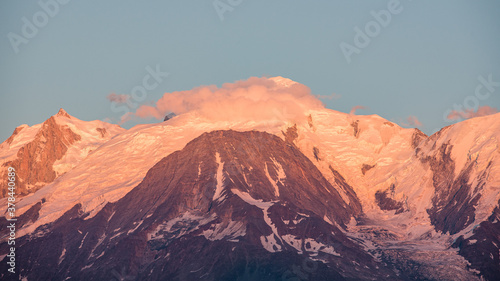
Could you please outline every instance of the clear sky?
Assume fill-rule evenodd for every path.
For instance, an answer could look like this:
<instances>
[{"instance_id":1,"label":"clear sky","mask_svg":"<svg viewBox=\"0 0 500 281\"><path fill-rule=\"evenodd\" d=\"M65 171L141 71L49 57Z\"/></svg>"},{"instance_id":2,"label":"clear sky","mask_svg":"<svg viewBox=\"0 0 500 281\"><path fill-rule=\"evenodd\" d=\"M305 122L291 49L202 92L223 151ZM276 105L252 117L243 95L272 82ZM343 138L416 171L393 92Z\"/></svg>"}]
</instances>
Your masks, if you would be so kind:
<instances>
[{"instance_id":1,"label":"clear sky","mask_svg":"<svg viewBox=\"0 0 500 281\"><path fill-rule=\"evenodd\" d=\"M455 105L473 107L473 111L488 106L494 109L500 108L500 81L500 1L418 1L414 0L350 1L247 0L97 1L42 0L38 1L0 1L0 137L3 141L21 124L33 125L42 122L62 108L72 115L83 120L111 118L116 124L123 112L115 112L106 97L112 93L119 95L131 94L132 89L143 84L149 68L169 73L168 77L160 77L159 82L148 81L149 89L137 104L152 104L166 92L188 90L197 86L232 82L254 76L283 76L309 86L314 94L319 96L328 108L348 113L355 106L369 107L356 114L376 114L402 125L412 126L407 117L414 116L420 121L419 128L429 134L442 127L454 123L445 118ZM127 129L136 123L130 122L122 125Z\"/></svg>"}]
</instances>

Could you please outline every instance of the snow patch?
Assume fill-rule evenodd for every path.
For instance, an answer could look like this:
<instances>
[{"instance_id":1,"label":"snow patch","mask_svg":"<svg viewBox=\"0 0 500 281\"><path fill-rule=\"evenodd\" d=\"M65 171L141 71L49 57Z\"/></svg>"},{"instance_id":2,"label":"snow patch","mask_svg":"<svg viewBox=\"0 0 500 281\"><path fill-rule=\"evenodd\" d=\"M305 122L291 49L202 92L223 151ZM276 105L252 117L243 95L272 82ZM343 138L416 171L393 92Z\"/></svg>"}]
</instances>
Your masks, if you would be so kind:
<instances>
[{"instance_id":1,"label":"snow patch","mask_svg":"<svg viewBox=\"0 0 500 281\"><path fill-rule=\"evenodd\" d=\"M83 271L92 267L93 266L93 262L92 264L85 266L80 270Z\"/></svg>"},{"instance_id":2,"label":"snow patch","mask_svg":"<svg viewBox=\"0 0 500 281\"><path fill-rule=\"evenodd\" d=\"M278 181L284 185L282 181L284 181L286 179L286 175L282 166L275 158L271 158L272 161L276 168L277 175L278 179Z\"/></svg>"},{"instance_id":3,"label":"snow patch","mask_svg":"<svg viewBox=\"0 0 500 281\"><path fill-rule=\"evenodd\" d=\"M142 226L143 220L142 220L134 227L135 228L130 230L127 232L127 236L128 235L136 231L140 226L141 224ZM134 222L135 225L137 222Z\"/></svg>"},{"instance_id":4,"label":"snow patch","mask_svg":"<svg viewBox=\"0 0 500 281\"><path fill-rule=\"evenodd\" d=\"M155 230L147 234L147 240L172 239L180 237L184 235L192 232L196 230L201 226L206 224L215 219L216 215L214 214L207 217L195 215L187 211L180 216L158 225Z\"/></svg>"},{"instance_id":5,"label":"snow patch","mask_svg":"<svg viewBox=\"0 0 500 281\"><path fill-rule=\"evenodd\" d=\"M95 256L94 255L94 252L97 247L101 245L105 238L106 237L104 233L100 236L100 237L98 241L91 251L90 256L91 257Z\"/></svg>"},{"instance_id":6,"label":"snow patch","mask_svg":"<svg viewBox=\"0 0 500 281\"><path fill-rule=\"evenodd\" d=\"M268 168L267 163L265 163L265 168L264 170L267 178L274 188L274 190L275 196L279 197L280 194L278 184L279 182L283 187L284 185L284 180L286 179L286 175L281 165L276 159L271 157L271 160L274 164L277 177L276 181L270 176Z\"/></svg>"},{"instance_id":7,"label":"snow patch","mask_svg":"<svg viewBox=\"0 0 500 281\"><path fill-rule=\"evenodd\" d=\"M265 163L265 168L264 170L267 178L274 188L274 193L276 197L279 197L280 193L279 192L279 187L277 186L277 182L271 178L271 177L268 170L267 163Z\"/></svg>"},{"instance_id":8,"label":"snow patch","mask_svg":"<svg viewBox=\"0 0 500 281\"><path fill-rule=\"evenodd\" d=\"M88 231L84 236L82 240L80 246L79 244L79 249L81 249L85 240L87 235L88 235Z\"/></svg>"},{"instance_id":9,"label":"snow patch","mask_svg":"<svg viewBox=\"0 0 500 281\"><path fill-rule=\"evenodd\" d=\"M120 232L116 234L109 238L111 239L108 240L111 240L123 234L125 232Z\"/></svg>"},{"instance_id":10,"label":"snow patch","mask_svg":"<svg viewBox=\"0 0 500 281\"><path fill-rule=\"evenodd\" d=\"M311 255L316 256L320 252L339 257L342 255L338 254L333 247L319 242L311 238L302 239L290 234L282 235L282 238L287 244L296 249L299 254L303 254L303 249Z\"/></svg>"},{"instance_id":11,"label":"snow patch","mask_svg":"<svg viewBox=\"0 0 500 281\"><path fill-rule=\"evenodd\" d=\"M237 189L231 189L231 192L236 195L244 201L249 204L257 207L263 210L268 208L274 204L274 202L273 201L269 202L265 202L261 199L254 199L249 193L240 191Z\"/></svg>"},{"instance_id":12,"label":"snow patch","mask_svg":"<svg viewBox=\"0 0 500 281\"><path fill-rule=\"evenodd\" d=\"M261 236L260 239L261 243L266 250L273 253L274 252L278 252L282 250L282 246L279 244L277 242L274 234L270 234L272 235L265 236Z\"/></svg>"},{"instance_id":13,"label":"snow patch","mask_svg":"<svg viewBox=\"0 0 500 281\"><path fill-rule=\"evenodd\" d=\"M222 224L224 223L212 225L209 229L203 231L202 235L208 240L212 241L225 239L229 241L233 240L238 237L246 235L246 229L245 225L241 222L231 221L227 224Z\"/></svg>"},{"instance_id":14,"label":"snow patch","mask_svg":"<svg viewBox=\"0 0 500 281\"><path fill-rule=\"evenodd\" d=\"M235 194L248 204L255 206L261 209L263 213L264 219L267 225L271 228L272 232L270 235L261 237L261 243L265 249L271 252L281 251L281 246L277 243L276 238L282 242L277 229L269 215L268 209L276 202L273 201L269 202L265 202L259 198L259 200L255 199L249 194L245 192L242 192L236 189L231 189L231 192Z\"/></svg>"},{"instance_id":15,"label":"snow patch","mask_svg":"<svg viewBox=\"0 0 500 281\"><path fill-rule=\"evenodd\" d=\"M66 252L66 248L63 248L62 252L59 258L58 264L59 266L64 259Z\"/></svg>"},{"instance_id":16,"label":"snow patch","mask_svg":"<svg viewBox=\"0 0 500 281\"><path fill-rule=\"evenodd\" d=\"M216 162L218 166L216 176L217 182L216 189L214 195L212 199L214 201L221 201L225 198L224 197L220 198L223 191L224 185L224 180L225 178L223 174L224 164L225 163L221 161L220 155L217 151L215 155L216 159Z\"/></svg>"},{"instance_id":17,"label":"snow patch","mask_svg":"<svg viewBox=\"0 0 500 281\"><path fill-rule=\"evenodd\" d=\"M323 220L331 225L335 225L334 224L326 215L326 213L323 218Z\"/></svg>"}]
</instances>

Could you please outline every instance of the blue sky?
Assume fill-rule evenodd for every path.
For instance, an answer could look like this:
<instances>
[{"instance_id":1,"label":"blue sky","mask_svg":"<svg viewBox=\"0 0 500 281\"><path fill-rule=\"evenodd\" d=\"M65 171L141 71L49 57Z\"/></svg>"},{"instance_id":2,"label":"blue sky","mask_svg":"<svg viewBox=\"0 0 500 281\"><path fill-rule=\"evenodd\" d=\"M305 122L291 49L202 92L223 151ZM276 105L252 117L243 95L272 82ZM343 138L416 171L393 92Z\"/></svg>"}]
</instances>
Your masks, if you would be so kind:
<instances>
[{"instance_id":1,"label":"blue sky","mask_svg":"<svg viewBox=\"0 0 500 281\"><path fill-rule=\"evenodd\" d=\"M218 14L213 1L68 1L67 5L51 0L41 0L40 3L51 3L52 16L48 15L37 1L0 1L0 114L1 124L0 137L3 141L21 124L33 125L42 122L62 107L72 115L84 120L111 118L116 122L122 113L113 112L110 102L105 97L112 93L129 95L133 88L142 84L148 68L158 68L170 75L148 92L140 104L148 104L157 100L166 92L190 89L201 85L220 84L257 76L283 76L309 86L315 95L336 97L322 99L326 107L345 112L358 105L369 107L356 114L376 114L402 125L413 115L423 124L419 128L429 134L442 127L453 123L442 117L457 105L489 106L500 109L500 87L490 84L491 93L481 92L481 99L474 98L475 90L481 83L477 77L500 82L500 1L309 1L217 0L218 7L230 9ZM356 26L365 33L371 31L370 41L347 59L340 47L342 42L356 47ZM377 23L371 12L388 11L392 17L383 24ZM23 32L23 17L37 28L36 32ZM127 128L136 123L130 122L122 125Z\"/></svg>"}]
</instances>

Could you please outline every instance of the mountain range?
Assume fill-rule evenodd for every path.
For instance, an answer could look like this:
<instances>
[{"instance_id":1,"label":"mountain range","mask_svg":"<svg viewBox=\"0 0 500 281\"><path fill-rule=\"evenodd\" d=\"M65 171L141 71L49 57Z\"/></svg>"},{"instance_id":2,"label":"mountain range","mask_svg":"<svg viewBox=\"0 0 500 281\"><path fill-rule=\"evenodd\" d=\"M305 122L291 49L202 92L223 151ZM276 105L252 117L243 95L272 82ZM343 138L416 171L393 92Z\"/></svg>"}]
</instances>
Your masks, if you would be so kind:
<instances>
[{"instance_id":1,"label":"mountain range","mask_svg":"<svg viewBox=\"0 0 500 281\"><path fill-rule=\"evenodd\" d=\"M82 121L62 110L41 124L16 128L13 134L0 145L1 182L0 197L0 279L9 280L500 280L500 114L469 119L444 128L429 137L417 129L407 129L376 115L354 115L323 108L309 109L301 119L224 120L212 121L195 112L169 116L163 122L136 126L128 130L102 121ZM16 274L8 273L8 265L7 176L8 166L17 170L16 185Z\"/></svg>"}]
</instances>

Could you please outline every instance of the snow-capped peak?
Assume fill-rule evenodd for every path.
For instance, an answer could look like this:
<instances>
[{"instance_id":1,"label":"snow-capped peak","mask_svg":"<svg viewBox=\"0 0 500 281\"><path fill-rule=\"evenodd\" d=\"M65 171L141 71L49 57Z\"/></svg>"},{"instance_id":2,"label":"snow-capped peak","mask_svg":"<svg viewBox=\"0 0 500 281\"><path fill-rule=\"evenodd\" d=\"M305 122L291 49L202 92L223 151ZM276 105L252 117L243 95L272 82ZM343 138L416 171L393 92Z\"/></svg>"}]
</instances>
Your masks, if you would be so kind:
<instances>
[{"instance_id":1,"label":"snow-capped peak","mask_svg":"<svg viewBox=\"0 0 500 281\"><path fill-rule=\"evenodd\" d=\"M32 126L23 125L17 128L12 135L0 147L0 164L8 163L17 170L18 180L18 196L27 195L32 193L51 182L74 167L90 153L116 135L124 131L121 127L98 120L92 121L83 121L69 115L64 109L60 109L58 113L52 116L42 123ZM6 196L6 188L0 188L0 198Z\"/></svg>"},{"instance_id":2,"label":"snow-capped peak","mask_svg":"<svg viewBox=\"0 0 500 281\"><path fill-rule=\"evenodd\" d=\"M56 115L54 116L58 117L61 116L59 117L64 117L71 118L71 116L62 108L60 108L60 109Z\"/></svg>"}]
</instances>

